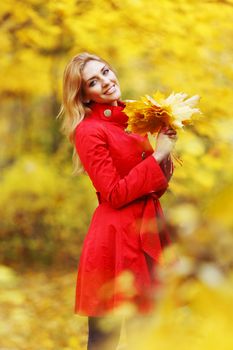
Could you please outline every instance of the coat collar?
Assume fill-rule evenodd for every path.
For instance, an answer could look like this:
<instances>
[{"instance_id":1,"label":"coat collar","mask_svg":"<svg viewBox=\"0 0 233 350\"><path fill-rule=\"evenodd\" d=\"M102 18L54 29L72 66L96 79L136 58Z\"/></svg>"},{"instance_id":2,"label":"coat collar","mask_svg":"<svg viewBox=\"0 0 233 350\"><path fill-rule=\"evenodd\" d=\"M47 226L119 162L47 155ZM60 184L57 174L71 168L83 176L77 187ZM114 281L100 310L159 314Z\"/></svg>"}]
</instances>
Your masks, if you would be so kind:
<instances>
[{"instance_id":1,"label":"coat collar","mask_svg":"<svg viewBox=\"0 0 233 350\"><path fill-rule=\"evenodd\" d=\"M93 118L97 118L102 120L111 122L120 126L125 129L127 126L128 116L122 111L125 107L125 103L123 101L117 100L118 105L117 106L113 106L109 104L105 103L101 103L93 102L90 103L89 107L91 110L89 117Z\"/></svg>"}]
</instances>

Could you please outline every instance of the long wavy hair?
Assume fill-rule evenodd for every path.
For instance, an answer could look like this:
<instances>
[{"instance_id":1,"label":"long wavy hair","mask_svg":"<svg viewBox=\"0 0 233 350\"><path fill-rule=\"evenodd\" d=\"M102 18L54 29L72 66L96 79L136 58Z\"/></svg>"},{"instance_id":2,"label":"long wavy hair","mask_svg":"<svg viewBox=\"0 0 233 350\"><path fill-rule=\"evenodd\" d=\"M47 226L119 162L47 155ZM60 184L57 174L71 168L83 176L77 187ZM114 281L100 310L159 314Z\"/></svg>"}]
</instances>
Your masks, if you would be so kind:
<instances>
[{"instance_id":1,"label":"long wavy hair","mask_svg":"<svg viewBox=\"0 0 233 350\"><path fill-rule=\"evenodd\" d=\"M114 69L103 59L96 55L85 52L77 55L72 58L65 68L63 76L63 92L62 103L60 111L57 118L63 118L61 128L61 132L67 137L70 142L74 146L73 151L72 159L73 163L73 170L72 175L75 176L85 171L76 151L75 146L75 130L77 126L85 117L90 112L90 108L88 108L89 102L84 102L84 96L82 86L82 71L85 65L89 61L94 60L105 63L110 69L114 71Z\"/></svg>"}]
</instances>

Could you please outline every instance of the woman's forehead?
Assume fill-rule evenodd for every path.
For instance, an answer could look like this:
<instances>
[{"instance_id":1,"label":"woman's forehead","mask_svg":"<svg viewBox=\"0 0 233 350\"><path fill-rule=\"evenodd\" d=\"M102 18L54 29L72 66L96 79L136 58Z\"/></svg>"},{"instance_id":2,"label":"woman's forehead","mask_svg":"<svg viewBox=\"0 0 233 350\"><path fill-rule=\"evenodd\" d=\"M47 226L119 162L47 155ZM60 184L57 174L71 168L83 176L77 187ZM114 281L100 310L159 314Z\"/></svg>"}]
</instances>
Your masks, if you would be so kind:
<instances>
[{"instance_id":1,"label":"woman's forehead","mask_svg":"<svg viewBox=\"0 0 233 350\"><path fill-rule=\"evenodd\" d=\"M93 77L101 72L101 70L105 67L105 63L99 61L93 60L89 60L85 65L82 71L82 76L84 81L86 82Z\"/></svg>"}]
</instances>

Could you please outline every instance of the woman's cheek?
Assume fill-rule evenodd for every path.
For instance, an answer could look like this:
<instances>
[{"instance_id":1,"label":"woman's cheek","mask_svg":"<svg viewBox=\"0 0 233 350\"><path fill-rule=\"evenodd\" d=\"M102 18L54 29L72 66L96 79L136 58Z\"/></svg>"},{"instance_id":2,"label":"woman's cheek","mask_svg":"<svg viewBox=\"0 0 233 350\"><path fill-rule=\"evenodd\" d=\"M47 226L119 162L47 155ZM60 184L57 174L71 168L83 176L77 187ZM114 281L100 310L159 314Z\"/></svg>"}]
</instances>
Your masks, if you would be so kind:
<instances>
[{"instance_id":1,"label":"woman's cheek","mask_svg":"<svg viewBox=\"0 0 233 350\"><path fill-rule=\"evenodd\" d=\"M97 83L99 82L95 83L95 85L89 88L89 92L93 94L95 94L99 89L99 83Z\"/></svg>"},{"instance_id":2,"label":"woman's cheek","mask_svg":"<svg viewBox=\"0 0 233 350\"><path fill-rule=\"evenodd\" d=\"M91 96L96 97L97 96L98 98L99 94L98 90L95 90L94 92L93 90Z\"/></svg>"}]
</instances>

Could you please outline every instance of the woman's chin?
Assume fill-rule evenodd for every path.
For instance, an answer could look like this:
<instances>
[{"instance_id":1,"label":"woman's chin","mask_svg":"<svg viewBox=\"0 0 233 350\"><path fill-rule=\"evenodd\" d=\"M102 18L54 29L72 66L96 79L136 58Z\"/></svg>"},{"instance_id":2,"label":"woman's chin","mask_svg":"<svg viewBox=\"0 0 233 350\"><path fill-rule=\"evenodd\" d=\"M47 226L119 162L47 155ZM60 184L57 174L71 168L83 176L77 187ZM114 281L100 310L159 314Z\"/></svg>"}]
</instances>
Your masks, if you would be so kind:
<instances>
[{"instance_id":1,"label":"woman's chin","mask_svg":"<svg viewBox=\"0 0 233 350\"><path fill-rule=\"evenodd\" d=\"M117 92L111 96L109 96L109 102L119 101L118 100L120 99L121 95L119 92Z\"/></svg>"},{"instance_id":2,"label":"woman's chin","mask_svg":"<svg viewBox=\"0 0 233 350\"><path fill-rule=\"evenodd\" d=\"M118 103L116 102L120 99L121 95L119 94L113 94L112 96L108 95L110 96L102 96L104 97L97 99L99 100L95 102L104 103L111 104Z\"/></svg>"}]
</instances>

